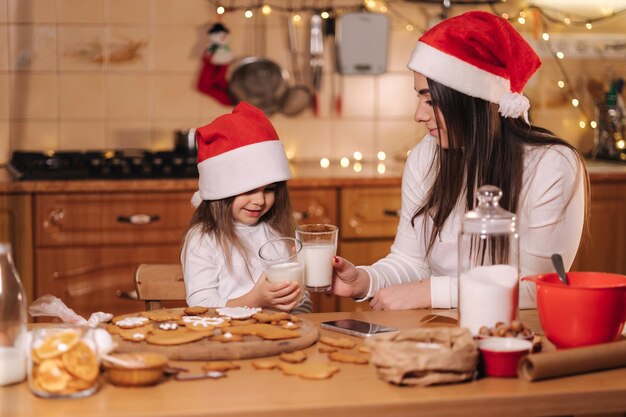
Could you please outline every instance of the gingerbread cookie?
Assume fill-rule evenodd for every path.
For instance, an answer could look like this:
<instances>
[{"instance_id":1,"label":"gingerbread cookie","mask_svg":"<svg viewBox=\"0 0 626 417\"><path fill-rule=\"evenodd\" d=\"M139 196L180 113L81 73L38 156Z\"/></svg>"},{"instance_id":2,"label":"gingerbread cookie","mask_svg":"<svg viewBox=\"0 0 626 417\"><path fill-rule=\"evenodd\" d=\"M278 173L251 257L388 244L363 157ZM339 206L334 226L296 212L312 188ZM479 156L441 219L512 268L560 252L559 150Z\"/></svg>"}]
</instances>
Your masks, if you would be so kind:
<instances>
[{"instance_id":1,"label":"gingerbread cookie","mask_svg":"<svg viewBox=\"0 0 626 417\"><path fill-rule=\"evenodd\" d=\"M299 350L299 351L288 352L284 352L279 355L279 359L286 362L291 363L299 363L304 362L307 358L307 354L303 351Z\"/></svg>"},{"instance_id":2,"label":"gingerbread cookie","mask_svg":"<svg viewBox=\"0 0 626 417\"><path fill-rule=\"evenodd\" d=\"M322 363L308 363L294 364L282 362L277 365L278 367L284 374L298 376L305 379L315 379L317 380L330 378L334 374L339 372L339 368L330 364Z\"/></svg>"},{"instance_id":3,"label":"gingerbread cookie","mask_svg":"<svg viewBox=\"0 0 626 417\"><path fill-rule=\"evenodd\" d=\"M192 307L188 307L183 310L186 315L193 316L204 314L208 312L210 310L206 307L200 306L190 306Z\"/></svg>"},{"instance_id":4,"label":"gingerbread cookie","mask_svg":"<svg viewBox=\"0 0 626 417\"><path fill-rule=\"evenodd\" d=\"M127 317L115 322L115 325L123 329L129 329L141 327L146 325L150 323L149 319L145 317Z\"/></svg>"},{"instance_id":5,"label":"gingerbread cookie","mask_svg":"<svg viewBox=\"0 0 626 417\"><path fill-rule=\"evenodd\" d=\"M289 321L281 321L277 324L279 324L281 328L291 330L295 330L300 328L300 325L293 323L295 322Z\"/></svg>"},{"instance_id":6,"label":"gingerbread cookie","mask_svg":"<svg viewBox=\"0 0 626 417\"><path fill-rule=\"evenodd\" d=\"M173 331L168 331L157 329L155 329L146 336L146 341L152 344L169 346L170 345L177 345L194 342L208 336L208 332L196 331L190 330L184 327L180 327Z\"/></svg>"},{"instance_id":7,"label":"gingerbread cookie","mask_svg":"<svg viewBox=\"0 0 626 417\"><path fill-rule=\"evenodd\" d=\"M155 329L151 324L147 324L147 325L135 328L127 329L120 329L117 333L122 339L134 342L139 342L144 341L148 333Z\"/></svg>"},{"instance_id":8,"label":"gingerbread cookie","mask_svg":"<svg viewBox=\"0 0 626 417\"><path fill-rule=\"evenodd\" d=\"M251 363L254 368L257 369L270 370L278 367L278 362L271 360L256 360Z\"/></svg>"},{"instance_id":9,"label":"gingerbread cookie","mask_svg":"<svg viewBox=\"0 0 626 417\"><path fill-rule=\"evenodd\" d=\"M351 349L356 346L356 342L344 337L338 338L323 336L318 340L322 343L334 347L344 349Z\"/></svg>"},{"instance_id":10,"label":"gingerbread cookie","mask_svg":"<svg viewBox=\"0 0 626 417\"><path fill-rule=\"evenodd\" d=\"M338 348L333 347L329 346L320 346L317 350L321 353L330 353L338 351Z\"/></svg>"},{"instance_id":11,"label":"gingerbread cookie","mask_svg":"<svg viewBox=\"0 0 626 417\"><path fill-rule=\"evenodd\" d=\"M205 363L202 367L202 370L208 372L215 371L222 372L226 372L232 370L236 370L241 369L239 365L231 361L214 361Z\"/></svg>"},{"instance_id":12,"label":"gingerbread cookie","mask_svg":"<svg viewBox=\"0 0 626 417\"><path fill-rule=\"evenodd\" d=\"M255 319L251 318L247 319L233 319L231 320L229 325L232 326L241 326L245 325L254 324L258 322Z\"/></svg>"},{"instance_id":13,"label":"gingerbread cookie","mask_svg":"<svg viewBox=\"0 0 626 417\"><path fill-rule=\"evenodd\" d=\"M253 315L252 317L261 323L278 323L279 321L288 320L291 318L291 314L284 312L260 312Z\"/></svg>"},{"instance_id":14,"label":"gingerbread cookie","mask_svg":"<svg viewBox=\"0 0 626 417\"><path fill-rule=\"evenodd\" d=\"M140 313L142 317L144 317L155 322L177 321L182 317L182 313L174 313L170 311L166 310L157 310L153 311L147 311Z\"/></svg>"},{"instance_id":15,"label":"gingerbread cookie","mask_svg":"<svg viewBox=\"0 0 626 417\"><path fill-rule=\"evenodd\" d=\"M267 340L278 340L283 339L296 338L300 336L299 332L291 330L282 329L278 327L263 323L258 323L256 324L232 327L227 328L226 330L234 335L237 334L242 335L246 334L255 335Z\"/></svg>"},{"instance_id":16,"label":"gingerbread cookie","mask_svg":"<svg viewBox=\"0 0 626 417\"><path fill-rule=\"evenodd\" d=\"M365 355L359 354L353 354L348 352L342 351L336 351L338 352L333 352L328 355L329 359L333 361L344 363L359 364L365 364L369 363L369 359Z\"/></svg>"}]
</instances>

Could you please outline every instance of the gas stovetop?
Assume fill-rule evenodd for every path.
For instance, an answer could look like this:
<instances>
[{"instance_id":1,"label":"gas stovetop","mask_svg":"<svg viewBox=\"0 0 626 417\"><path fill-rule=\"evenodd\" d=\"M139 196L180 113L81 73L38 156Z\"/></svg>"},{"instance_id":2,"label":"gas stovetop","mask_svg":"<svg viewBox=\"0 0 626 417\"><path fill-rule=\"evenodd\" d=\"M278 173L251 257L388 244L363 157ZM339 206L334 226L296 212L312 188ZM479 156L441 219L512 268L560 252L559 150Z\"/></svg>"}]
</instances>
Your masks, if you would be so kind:
<instances>
[{"instance_id":1,"label":"gas stovetop","mask_svg":"<svg viewBox=\"0 0 626 417\"><path fill-rule=\"evenodd\" d=\"M47 152L36 152L14 151L7 167L10 173L18 180L92 179L144 179L167 178L191 178L198 177L196 154L168 151L154 152L142 150L123 150L125 151Z\"/></svg>"}]
</instances>

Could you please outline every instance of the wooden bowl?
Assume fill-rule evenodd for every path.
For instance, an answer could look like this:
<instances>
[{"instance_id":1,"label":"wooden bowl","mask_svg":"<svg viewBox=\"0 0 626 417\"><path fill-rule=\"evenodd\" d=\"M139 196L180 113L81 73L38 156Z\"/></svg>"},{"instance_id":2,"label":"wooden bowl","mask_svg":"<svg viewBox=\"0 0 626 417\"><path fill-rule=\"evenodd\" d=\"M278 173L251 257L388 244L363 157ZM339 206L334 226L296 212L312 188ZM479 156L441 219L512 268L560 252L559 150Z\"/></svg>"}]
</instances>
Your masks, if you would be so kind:
<instances>
[{"instance_id":1,"label":"wooden bowl","mask_svg":"<svg viewBox=\"0 0 626 417\"><path fill-rule=\"evenodd\" d=\"M120 386L142 386L153 385L159 382L163 376L163 370L168 362L168 358L161 354L150 352L139 352L135 353L125 353L110 355L114 358L110 360L104 359L103 364L107 371L108 379L112 384Z\"/></svg>"}]
</instances>

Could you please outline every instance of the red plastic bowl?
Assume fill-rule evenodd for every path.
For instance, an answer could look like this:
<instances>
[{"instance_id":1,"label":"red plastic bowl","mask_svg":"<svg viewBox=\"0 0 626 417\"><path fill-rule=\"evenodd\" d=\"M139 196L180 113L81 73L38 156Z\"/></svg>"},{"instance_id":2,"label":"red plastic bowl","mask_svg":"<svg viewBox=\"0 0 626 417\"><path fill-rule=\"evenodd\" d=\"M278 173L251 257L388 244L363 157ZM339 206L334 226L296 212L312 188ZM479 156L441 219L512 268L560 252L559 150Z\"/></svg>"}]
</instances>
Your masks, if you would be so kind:
<instances>
[{"instance_id":1,"label":"red plastic bowl","mask_svg":"<svg viewBox=\"0 0 626 417\"><path fill-rule=\"evenodd\" d=\"M610 342L620 337L626 318L626 276L617 274L589 272L568 272L567 276L569 285L564 285L555 273L532 276L521 278L525 280L535 282L537 291L537 308L542 328L546 337L558 348L568 348Z\"/></svg>"},{"instance_id":2,"label":"red plastic bowl","mask_svg":"<svg viewBox=\"0 0 626 417\"><path fill-rule=\"evenodd\" d=\"M487 376L512 378L517 377L517 371L519 360L523 357L531 352L533 346L531 342L523 339L510 337L491 337L479 340L479 350L481 354L481 363L482 373Z\"/></svg>"}]
</instances>

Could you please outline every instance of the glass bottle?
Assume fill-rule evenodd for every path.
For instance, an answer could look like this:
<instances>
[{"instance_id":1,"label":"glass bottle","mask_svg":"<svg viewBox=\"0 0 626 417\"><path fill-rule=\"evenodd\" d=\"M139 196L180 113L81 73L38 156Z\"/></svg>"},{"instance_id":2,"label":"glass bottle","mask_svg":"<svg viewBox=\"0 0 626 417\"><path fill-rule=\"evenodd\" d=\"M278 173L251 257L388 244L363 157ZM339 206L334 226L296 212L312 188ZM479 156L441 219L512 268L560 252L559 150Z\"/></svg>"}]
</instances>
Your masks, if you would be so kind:
<instances>
[{"instance_id":1,"label":"glass bottle","mask_svg":"<svg viewBox=\"0 0 626 417\"><path fill-rule=\"evenodd\" d=\"M498 205L503 192L496 186L486 185L479 188L475 193L478 203L475 209L465 213L459 237L458 256L459 325L470 329L473 335L477 335L482 326L492 327L498 322L509 323L518 317L519 279L519 236L517 230L517 219L515 214L507 211Z\"/></svg>"},{"instance_id":2,"label":"glass bottle","mask_svg":"<svg viewBox=\"0 0 626 417\"><path fill-rule=\"evenodd\" d=\"M27 309L25 292L13 263L10 243L0 243L0 386L21 382L26 377L27 327Z\"/></svg>"}]
</instances>

